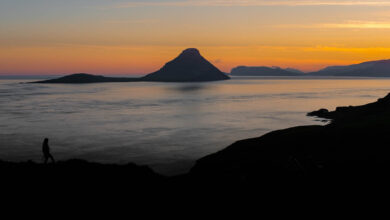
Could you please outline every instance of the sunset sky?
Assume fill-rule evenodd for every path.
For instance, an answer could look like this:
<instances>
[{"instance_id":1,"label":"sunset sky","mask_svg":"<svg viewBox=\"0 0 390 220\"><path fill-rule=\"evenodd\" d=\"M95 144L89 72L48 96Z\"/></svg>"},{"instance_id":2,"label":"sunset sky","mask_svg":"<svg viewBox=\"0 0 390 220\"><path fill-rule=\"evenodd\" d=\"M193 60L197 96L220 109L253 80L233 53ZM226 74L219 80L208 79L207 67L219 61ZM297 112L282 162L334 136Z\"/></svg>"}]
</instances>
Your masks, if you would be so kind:
<instances>
[{"instance_id":1,"label":"sunset sky","mask_svg":"<svg viewBox=\"0 0 390 220\"><path fill-rule=\"evenodd\" d=\"M159 69L163 64L177 56L184 48L195 47L201 51L202 55L222 70L228 72L237 65L257 66L277 66L298 68L305 71L312 71L329 65L350 64L371 60L390 59L390 1L372 0L314 0L310 1L290 0L286 1L256 0L28 0L0 0L0 74L58 74L80 72L100 74L145 74Z\"/></svg>"}]
</instances>

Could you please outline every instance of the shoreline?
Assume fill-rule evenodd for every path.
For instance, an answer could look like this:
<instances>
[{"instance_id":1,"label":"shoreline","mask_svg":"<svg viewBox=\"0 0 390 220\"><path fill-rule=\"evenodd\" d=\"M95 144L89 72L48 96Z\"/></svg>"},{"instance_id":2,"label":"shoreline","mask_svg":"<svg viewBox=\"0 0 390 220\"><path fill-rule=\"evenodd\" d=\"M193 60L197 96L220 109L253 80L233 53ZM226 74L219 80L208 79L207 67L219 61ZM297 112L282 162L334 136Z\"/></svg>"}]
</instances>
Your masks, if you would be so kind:
<instances>
[{"instance_id":1,"label":"shoreline","mask_svg":"<svg viewBox=\"0 0 390 220\"><path fill-rule=\"evenodd\" d=\"M179 179L192 182L202 182L206 181L217 182L254 183L269 178L284 178L317 177L338 178L346 173L351 177L380 174L385 169L390 169L390 151L384 145L387 141L387 132L390 128L390 94L376 102L354 107L339 107L333 112L323 109L309 113L308 115L333 120L326 125L301 126L273 131L262 136L238 141L218 152L206 156L197 160L195 164L188 173L169 177L158 174L147 166L139 166L131 163L123 165L113 164L103 164L74 159L65 161L61 161L54 165L44 165L32 162L0 162L0 170L5 171L14 169L23 172L27 169L45 170L47 166L51 170L58 169L75 171L82 167L99 172L103 170L117 170L126 173L140 171L144 174L150 175L145 181L150 177L164 181L168 179L169 181Z\"/></svg>"}]
</instances>

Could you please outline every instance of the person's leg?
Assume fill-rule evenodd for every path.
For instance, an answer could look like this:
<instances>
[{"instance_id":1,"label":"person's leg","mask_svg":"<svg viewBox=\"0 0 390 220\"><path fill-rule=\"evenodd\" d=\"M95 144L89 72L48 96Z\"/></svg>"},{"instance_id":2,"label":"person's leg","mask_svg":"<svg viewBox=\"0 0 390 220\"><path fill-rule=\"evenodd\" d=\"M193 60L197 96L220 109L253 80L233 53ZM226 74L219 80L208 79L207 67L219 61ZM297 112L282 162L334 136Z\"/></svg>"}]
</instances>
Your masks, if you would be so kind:
<instances>
[{"instance_id":1,"label":"person's leg","mask_svg":"<svg viewBox=\"0 0 390 220\"><path fill-rule=\"evenodd\" d=\"M53 164L54 163L55 163L54 157L50 154L49 156Z\"/></svg>"},{"instance_id":2,"label":"person's leg","mask_svg":"<svg viewBox=\"0 0 390 220\"><path fill-rule=\"evenodd\" d=\"M46 156L44 156L44 164L47 164L48 160L48 157Z\"/></svg>"}]
</instances>

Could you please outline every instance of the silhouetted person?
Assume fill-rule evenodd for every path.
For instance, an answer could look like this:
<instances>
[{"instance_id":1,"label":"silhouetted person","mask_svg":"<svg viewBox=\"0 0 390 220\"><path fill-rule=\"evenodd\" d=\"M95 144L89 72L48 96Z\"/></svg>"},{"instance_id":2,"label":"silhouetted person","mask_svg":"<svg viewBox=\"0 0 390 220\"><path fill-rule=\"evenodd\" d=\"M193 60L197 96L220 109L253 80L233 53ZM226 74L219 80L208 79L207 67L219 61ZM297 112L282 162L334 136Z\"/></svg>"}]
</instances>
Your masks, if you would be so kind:
<instances>
[{"instance_id":1,"label":"silhouetted person","mask_svg":"<svg viewBox=\"0 0 390 220\"><path fill-rule=\"evenodd\" d=\"M52 156L50 152L50 148L48 144L49 139L47 138L45 138L43 143L42 146L42 150L44 158L44 163L47 164L48 160L51 159L52 163L55 163L54 157Z\"/></svg>"}]
</instances>

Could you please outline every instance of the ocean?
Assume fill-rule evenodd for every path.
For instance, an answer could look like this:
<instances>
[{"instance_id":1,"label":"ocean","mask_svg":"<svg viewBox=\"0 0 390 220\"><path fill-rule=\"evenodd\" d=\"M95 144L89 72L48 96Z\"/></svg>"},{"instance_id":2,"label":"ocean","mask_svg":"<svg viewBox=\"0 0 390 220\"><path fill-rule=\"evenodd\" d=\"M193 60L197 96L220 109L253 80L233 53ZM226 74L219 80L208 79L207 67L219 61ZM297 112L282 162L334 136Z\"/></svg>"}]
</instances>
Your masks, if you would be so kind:
<instances>
[{"instance_id":1,"label":"ocean","mask_svg":"<svg viewBox=\"0 0 390 220\"><path fill-rule=\"evenodd\" d=\"M43 139L47 136L54 157L59 160L76 158L105 163L125 163L132 162L149 166L159 173L170 175L187 172L197 159L223 149L238 140L260 136L274 130L303 125L319 125L328 123L316 118L306 116L307 112L324 108L334 110L337 106L360 105L375 101L390 92L390 78L290 78L254 77L236 77L231 80L205 83L161 83L143 82L121 83L83 84L25 84L33 79L0 79L0 160L42 162L41 148Z\"/></svg>"}]
</instances>

